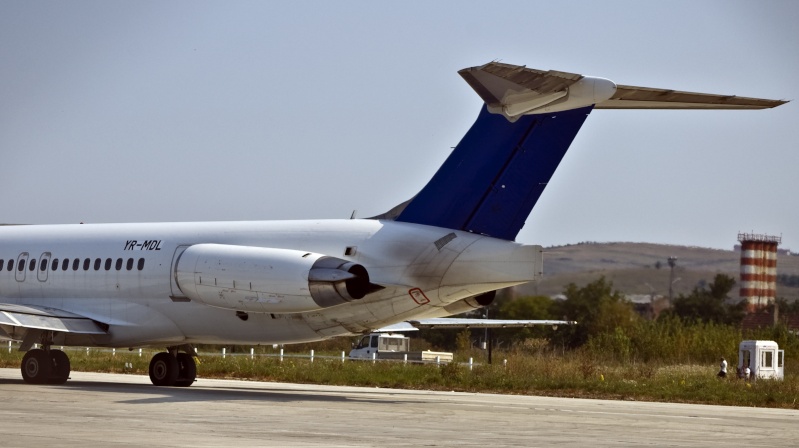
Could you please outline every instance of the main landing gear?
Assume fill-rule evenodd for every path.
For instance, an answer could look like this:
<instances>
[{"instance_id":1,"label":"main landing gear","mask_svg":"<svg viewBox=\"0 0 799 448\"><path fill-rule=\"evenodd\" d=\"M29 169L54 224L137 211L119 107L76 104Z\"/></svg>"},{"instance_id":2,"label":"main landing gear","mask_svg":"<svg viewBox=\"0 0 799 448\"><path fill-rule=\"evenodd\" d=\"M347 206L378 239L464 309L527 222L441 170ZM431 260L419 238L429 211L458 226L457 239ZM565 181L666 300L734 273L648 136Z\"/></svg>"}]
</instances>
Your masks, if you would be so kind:
<instances>
[{"instance_id":1,"label":"main landing gear","mask_svg":"<svg viewBox=\"0 0 799 448\"><path fill-rule=\"evenodd\" d=\"M153 384L157 386L165 386L188 387L196 380L196 364L194 360L196 353L190 345L176 347L169 347L167 352L157 353L152 359L149 366L149 376ZM178 352L181 348L185 352Z\"/></svg>"},{"instance_id":2,"label":"main landing gear","mask_svg":"<svg viewBox=\"0 0 799 448\"><path fill-rule=\"evenodd\" d=\"M24 381L29 384L52 384L57 385L64 384L69 378L71 367L69 358L63 351L51 348L52 342L52 335L46 334L42 339L42 348L28 350L24 356L21 365L21 372ZM157 386L166 386L187 387L193 384L196 379L196 364L194 360L196 353L191 345L183 345L176 347L169 347L167 352L157 353L152 359L149 366L149 376L153 384Z\"/></svg>"},{"instance_id":3,"label":"main landing gear","mask_svg":"<svg viewBox=\"0 0 799 448\"><path fill-rule=\"evenodd\" d=\"M31 335L32 338L40 337L42 348L38 348L27 351L22 360L21 369L22 376L24 381L29 384L64 384L69 378L71 370L70 362L68 357L63 351L51 348L53 341L53 331L44 331L46 332L36 333ZM28 344L32 345L33 340L29 340Z\"/></svg>"},{"instance_id":4,"label":"main landing gear","mask_svg":"<svg viewBox=\"0 0 799 448\"><path fill-rule=\"evenodd\" d=\"M42 349L34 349L27 351L23 358L21 368L22 376L25 382L31 384L64 384L69 378L71 369L69 358L63 351L49 348L49 345Z\"/></svg>"}]
</instances>

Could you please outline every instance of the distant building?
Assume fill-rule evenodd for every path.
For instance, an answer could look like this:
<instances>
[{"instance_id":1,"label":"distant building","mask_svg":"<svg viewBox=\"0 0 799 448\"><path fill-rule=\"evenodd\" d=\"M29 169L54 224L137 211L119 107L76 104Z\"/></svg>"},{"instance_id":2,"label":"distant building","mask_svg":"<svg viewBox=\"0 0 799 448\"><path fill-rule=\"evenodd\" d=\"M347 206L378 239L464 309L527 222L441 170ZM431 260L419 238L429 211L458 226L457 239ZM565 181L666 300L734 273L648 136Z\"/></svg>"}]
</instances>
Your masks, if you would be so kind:
<instances>
[{"instance_id":1,"label":"distant building","mask_svg":"<svg viewBox=\"0 0 799 448\"><path fill-rule=\"evenodd\" d=\"M755 330L761 328L766 328L774 326L777 323L784 323L788 329L795 332L799 332L799 314L779 315L775 318L774 310L764 309L759 311L748 313L741 322L741 328L744 330Z\"/></svg>"}]
</instances>

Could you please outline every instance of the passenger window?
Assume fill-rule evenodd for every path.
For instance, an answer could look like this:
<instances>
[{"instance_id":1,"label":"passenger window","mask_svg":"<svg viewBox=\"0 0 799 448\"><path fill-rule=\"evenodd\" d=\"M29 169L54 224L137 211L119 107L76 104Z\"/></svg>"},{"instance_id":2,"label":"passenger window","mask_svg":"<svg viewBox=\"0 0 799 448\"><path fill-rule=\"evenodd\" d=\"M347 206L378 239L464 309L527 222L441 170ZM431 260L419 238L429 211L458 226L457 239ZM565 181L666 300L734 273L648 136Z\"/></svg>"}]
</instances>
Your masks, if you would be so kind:
<instances>
[{"instance_id":1,"label":"passenger window","mask_svg":"<svg viewBox=\"0 0 799 448\"><path fill-rule=\"evenodd\" d=\"M121 270L122 266L122 259L120 258L119 257L116 261L115 268L117 271Z\"/></svg>"},{"instance_id":2,"label":"passenger window","mask_svg":"<svg viewBox=\"0 0 799 448\"><path fill-rule=\"evenodd\" d=\"M80 262L81 261L77 258L73 260L72 270L75 271L77 271L79 267Z\"/></svg>"},{"instance_id":3,"label":"passenger window","mask_svg":"<svg viewBox=\"0 0 799 448\"><path fill-rule=\"evenodd\" d=\"M43 261L40 265L40 271L44 272L45 271L47 270L47 264L48 266L47 260L43 260Z\"/></svg>"},{"instance_id":4,"label":"passenger window","mask_svg":"<svg viewBox=\"0 0 799 448\"><path fill-rule=\"evenodd\" d=\"M18 268L17 268L19 272L20 272L24 271L25 267L24 260L21 260L19 264L18 263Z\"/></svg>"},{"instance_id":5,"label":"passenger window","mask_svg":"<svg viewBox=\"0 0 799 448\"><path fill-rule=\"evenodd\" d=\"M131 258L130 257L127 261L126 265L126 269L129 270L131 270L132 269L134 260Z\"/></svg>"},{"instance_id":6,"label":"passenger window","mask_svg":"<svg viewBox=\"0 0 799 448\"><path fill-rule=\"evenodd\" d=\"M105 269L106 271L110 270L112 262L112 260L111 258L107 258L105 262Z\"/></svg>"},{"instance_id":7,"label":"passenger window","mask_svg":"<svg viewBox=\"0 0 799 448\"><path fill-rule=\"evenodd\" d=\"M29 263L29 271L34 271L36 266L36 261L35 259L31 259Z\"/></svg>"},{"instance_id":8,"label":"passenger window","mask_svg":"<svg viewBox=\"0 0 799 448\"><path fill-rule=\"evenodd\" d=\"M7 266L7 271L12 271L14 266L14 260L9 258Z\"/></svg>"},{"instance_id":9,"label":"passenger window","mask_svg":"<svg viewBox=\"0 0 799 448\"><path fill-rule=\"evenodd\" d=\"M140 271L143 269L145 261L144 258L140 258L138 261L137 265L137 269Z\"/></svg>"},{"instance_id":10,"label":"passenger window","mask_svg":"<svg viewBox=\"0 0 799 448\"><path fill-rule=\"evenodd\" d=\"M62 263L61 271L67 271L69 266L69 259L67 258L65 258Z\"/></svg>"},{"instance_id":11,"label":"passenger window","mask_svg":"<svg viewBox=\"0 0 799 448\"><path fill-rule=\"evenodd\" d=\"M57 258L52 260L52 264L51 269L53 271L57 271L58 269L59 261Z\"/></svg>"},{"instance_id":12,"label":"passenger window","mask_svg":"<svg viewBox=\"0 0 799 448\"><path fill-rule=\"evenodd\" d=\"M0 269L1 271L5 263L4 259L0 259Z\"/></svg>"},{"instance_id":13,"label":"passenger window","mask_svg":"<svg viewBox=\"0 0 799 448\"><path fill-rule=\"evenodd\" d=\"M100 258L96 258L94 264L94 270L97 271L100 269L102 260Z\"/></svg>"},{"instance_id":14,"label":"passenger window","mask_svg":"<svg viewBox=\"0 0 799 448\"><path fill-rule=\"evenodd\" d=\"M90 266L90 262L91 262L89 258L85 258L87 259L84 259L83 268L84 271L88 271Z\"/></svg>"}]
</instances>

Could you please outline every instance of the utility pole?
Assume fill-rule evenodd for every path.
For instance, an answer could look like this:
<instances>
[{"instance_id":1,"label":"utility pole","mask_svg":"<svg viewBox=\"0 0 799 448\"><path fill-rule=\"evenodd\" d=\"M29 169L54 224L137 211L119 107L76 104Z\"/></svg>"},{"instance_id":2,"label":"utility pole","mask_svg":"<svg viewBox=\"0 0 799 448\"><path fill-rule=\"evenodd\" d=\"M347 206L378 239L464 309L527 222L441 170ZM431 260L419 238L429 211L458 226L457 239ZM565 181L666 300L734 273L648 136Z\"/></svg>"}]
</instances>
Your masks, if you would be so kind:
<instances>
[{"instance_id":1,"label":"utility pole","mask_svg":"<svg viewBox=\"0 0 799 448\"><path fill-rule=\"evenodd\" d=\"M669 306L672 307L673 295L674 274L674 270L676 263L677 257L672 256L668 258L668 264L670 267L669 293Z\"/></svg>"},{"instance_id":2,"label":"utility pole","mask_svg":"<svg viewBox=\"0 0 799 448\"><path fill-rule=\"evenodd\" d=\"M487 350L487 360L488 364L492 364L492 346L491 333L490 328L486 325L485 332L485 342ZM485 319L488 319L488 312L489 308L486 305L485 312Z\"/></svg>"}]
</instances>

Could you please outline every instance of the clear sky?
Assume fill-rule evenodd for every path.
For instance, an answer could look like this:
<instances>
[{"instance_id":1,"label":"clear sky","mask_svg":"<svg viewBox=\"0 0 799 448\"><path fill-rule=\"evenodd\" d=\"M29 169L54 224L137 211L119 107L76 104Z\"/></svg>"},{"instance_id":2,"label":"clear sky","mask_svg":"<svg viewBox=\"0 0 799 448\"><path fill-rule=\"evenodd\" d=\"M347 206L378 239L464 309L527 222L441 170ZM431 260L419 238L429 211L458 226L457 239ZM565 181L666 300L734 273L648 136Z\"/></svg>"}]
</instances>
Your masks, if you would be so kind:
<instances>
[{"instance_id":1,"label":"clear sky","mask_svg":"<svg viewBox=\"0 0 799 448\"><path fill-rule=\"evenodd\" d=\"M456 71L492 61L606 77L620 84L797 101L766 111L593 111L516 240L528 244L556 245L586 241L631 241L732 248L739 230L783 235L783 247L799 250L799 207L795 195L799 182L799 2L787 1L575 1L255 2L234 1L0 1L0 223L131 222L331 218L366 217L381 213L419 192L472 124L482 102Z\"/></svg>"}]
</instances>

